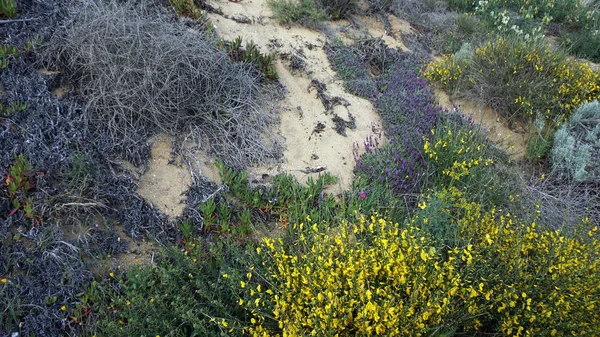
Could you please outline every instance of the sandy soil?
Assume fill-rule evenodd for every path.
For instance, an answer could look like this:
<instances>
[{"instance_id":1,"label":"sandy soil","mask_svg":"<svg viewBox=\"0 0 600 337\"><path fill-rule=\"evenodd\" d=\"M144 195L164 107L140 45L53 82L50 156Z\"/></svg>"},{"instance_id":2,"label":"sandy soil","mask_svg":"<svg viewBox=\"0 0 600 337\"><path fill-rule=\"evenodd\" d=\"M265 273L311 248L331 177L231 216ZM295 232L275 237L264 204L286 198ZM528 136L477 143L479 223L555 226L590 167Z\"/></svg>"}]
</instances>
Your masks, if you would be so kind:
<instances>
[{"instance_id":1,"label":"sandy soil","mask_svg":"<svg viewBox=\"0 0 600 337\"><path fill-rule=\"evenodd\" d=\"M120 239L129 241L129 248L128 252L119 254L116 259L119 265L126 268L131 266L140 264L143 265L154 265L156 262L156 255L161 251L160 247L156 242L150 241L131 240L129 236L124 232L122 228L118 227L116 229Z\"/></svg>"},{"instance_id":2,"label":"sandy soil","mask_svg":"<svg viewBox=\"0 0 600 337\"><path fill-rule=\"evenodd\" d=\"M329 191L336 194L348 188L352 182L354 161L352 153L354 143L362 143L367 136L380 126L380 118L369 101L344 92L342 82L338 80L329 63L323 47L327 40L327 36L320 32L297 26L285 27L275 22L265 0L254 0L235 3L222 0L210 2L213 6L221 8L226 15L239 18L244 17L252 20L252 24L243 24L216 14L208 14L219 35L230 40L240 36L246 41L254 41L263 52L274 53L279 56L276 66L280 77L280 82L287 88L287 94L280 107L280 132L285 141L284 161L279 165L249 169L249 174L259 176L265 173L271 175L284 172L291 173L301 182L305 182L308 177L317 173L306 174L302 170L324 168L329 172L338 177L338 185ZM377 19L369 17L356 17L354 26L347 21L330 22L324 31L347 40L365 36L382 37L390 47L405 48L401 40L387 35L382 25ZM348 106L337 106L328 112L314 90L308 90L313 79L327 86L326 94L332 97L339 97L347 102ZM347 122L351 117L355 118L356 128L352 130L346 130L346 137L336 132L332 119L336 114ZM286 57L293 53L297 54L300 49L303 53L303 58L306 64L305 71L294 71ZM389 19L394 34L399 37L401 32L410 31L410 24L390 15ZM324 127L321 132L314 131Z\"/></svg>"},{"instance_id":3,"label":"sandy soil","mask_svg":"<svg viewBox=\"0 0 600 337\"><path fill-rule=\"evenodd\" d=\"M189 170L185 165L180 165L178 157L174 162L171 159L171 150L172 144L170 139L166 136L162 136L154 142L151 152L151 159L149 163L149 169L140 179L140 183L137 192L156 207L162 212L170 217L180 216L183 212L185 200L185 193L191 184L191 178Z\"/></svg>"},{"instance_id":4,"label":"sandy soil","mask_svg":"<svg viewBox=\"0 0 600 337\"><path fill-rule=\"evenodd\" d=\"M471 116L474 122L481 125L488 130L488 135L492 141L505 150L515 160L519 160L523 159L526 153L528 132L517 132L507 127L507 123L492 109L483 105L474 103L470 101L464 100L451 99L445 92L437 90L436 95L440 104L447 109L453 109L455 105L460 108L460 111L467 115Z\"/></svg>"}]
</instances>

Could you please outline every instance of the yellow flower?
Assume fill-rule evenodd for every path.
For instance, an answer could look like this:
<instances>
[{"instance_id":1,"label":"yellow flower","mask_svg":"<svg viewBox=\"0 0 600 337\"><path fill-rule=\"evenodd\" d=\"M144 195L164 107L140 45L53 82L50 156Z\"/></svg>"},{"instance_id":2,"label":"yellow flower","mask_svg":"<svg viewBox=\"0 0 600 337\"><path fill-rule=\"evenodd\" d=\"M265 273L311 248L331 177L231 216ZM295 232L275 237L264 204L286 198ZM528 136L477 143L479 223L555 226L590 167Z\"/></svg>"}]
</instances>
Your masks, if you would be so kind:
<instances>
[{"instance_id":1,"label":"yellow flower","mask_svg":"<svg viewBox=\"0 0 600 337\"><path fill-rule=\"evenodd\" d=\"M68 310L67 309L67 308L64 304L62 307L61 305L61 310L64 311Z\"/></svg>"},{"instance_id":2,"label":"yellow flower","mask_svg":"<svg viewBox=\"0 0 600 337\"><path fill-rule=\"evenodd\" d=\"M0 282L4 284L8 282L9 281L5 278L4 278L0 280Z\"/></svg>"}]
</instances>

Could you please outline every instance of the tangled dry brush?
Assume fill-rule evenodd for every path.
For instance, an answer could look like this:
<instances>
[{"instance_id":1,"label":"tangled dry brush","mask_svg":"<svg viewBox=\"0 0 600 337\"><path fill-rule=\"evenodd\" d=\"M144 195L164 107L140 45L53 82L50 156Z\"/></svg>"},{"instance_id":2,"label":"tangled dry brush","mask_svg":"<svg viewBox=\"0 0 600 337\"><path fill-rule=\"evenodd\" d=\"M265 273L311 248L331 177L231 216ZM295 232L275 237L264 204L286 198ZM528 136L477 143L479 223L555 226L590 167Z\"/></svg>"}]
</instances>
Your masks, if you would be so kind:
<instances>
[{"instance_id":1,"label":"tangled dry brush","mask_svg":"<svg viewBox=\"0 0 600 337\"><path fill-rule=\"evenodd\" d=\"M280 150L279 139L269 131L269 125L275 120L269 98L259 71L250 63L233 62L219 46L218 39L198 24L191 22L182 22L155 5L103 3L85 5L69 24L50 40L46 52L51 64L66 72L71 83L75 83L88 102L87 115L90 122L101 126L96 132L106 134L114 141L117 150L125 151L130 159L136 158L135 149L150 136L159 132L183 135L197 142L208 142L212 150L228 164L239 168L276 156Z\"/></svg>"}]
</instances>

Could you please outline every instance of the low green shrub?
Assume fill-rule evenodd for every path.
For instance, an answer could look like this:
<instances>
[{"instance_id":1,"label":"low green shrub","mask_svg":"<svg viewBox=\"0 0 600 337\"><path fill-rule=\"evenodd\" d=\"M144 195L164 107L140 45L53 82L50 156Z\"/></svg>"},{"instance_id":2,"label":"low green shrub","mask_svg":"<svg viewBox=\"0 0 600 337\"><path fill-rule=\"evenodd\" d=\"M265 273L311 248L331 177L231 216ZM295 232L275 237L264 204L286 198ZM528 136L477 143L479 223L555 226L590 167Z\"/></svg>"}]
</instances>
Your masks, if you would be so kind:
<instances>
[{"instance_id":1,"label":"low green shrub","mask_svg":"<svg viewBox=\"0 0 600 337\"><path fill-rule=\"evenodd\" d=\"M478 2L477 0L450 0L448 1L449 7L450 9L459 12L470 12L474 11L477 6Z\"/></svg>"},{"instance_id":2,"label":"low green shrub","mask_svg":"<svg viewBox=\"0 0 600 337\"><path fill-rule=\"evenodd\" d=\"M600 36L596 32L589 29L582 29L566 33L561 36L561 42L567 49L569 53L589 60L595 62L600 62Z\"/></svg>"},{"instance_id":3,"label":"low green shrub","mask_svg":"<svg viewBox=\"0 0 600 337\"><path fill-rule=\"evenodd\" d=\"M482 130L476 127L459 115L442 115L440 121L430 135L424 136L423 154L429 168L428 178L434 189L454 187L467 195L469 200L478 202L489 207L504 204L511 193L518 193L518 180L515 174L511 172L508 156L489 141Z\"/></svg>"},{"instance_id":4,"label":"low green shrub","mask_svg":"<svg viewBox=\"0 0 600 337\"><path fill-rule=\"evenodd\" d=\"M34 199L33 190L36 184L35 178L37 174L33 169L29 161L23 154L16 156L13 163L10 167L7 174L4 178L4 183L2 186L13 208L11 212L4 215L9 217L20 211L24 213L25 217L29 219L33 225L41 223L41 219L34 214Z\"/></svg>"},{"instance_id":5,"label":"low green shrub","mask_svg":"<svg viewBox=\"0 0 600 337\"><path fill-rule=\"evenodd\" d=\"M291 24L293 23L312 28L315 28L328 18L327 13L322 9L318 7L317 3L313 0L269 0L268 4L273 12L275 18L282 24Z\"/></svg>"},{"instance_id":6,"label":"low green shrub","mask_svg":"<svg viewBox=\"0 0 600 337\"><path fill-rule=\"evenodd\" d=\"M1 46L0 47L0 70L2 70L8 66L11 59L17 56L18 55L18 51L16 47L8 45L3 45Z\"/></svg>"},{"instance_id":7,"label":"low green shrub","mask_svg":"<svg viewBox=\"0 0 600 337\"><path fill-rule=\"evenodd\" d=\"M451 16L448 20L434 26L431 40L433 49L437 52L443 55L457 53L464 44L468 44L474 47L478 47L486 40L488 28L476 15L465 13Z\"/></svg>"},{"instance_id":8,"label":"low green shrub","mask_svg":"<svg viewBox=\"0 0 600 337\"><path fill-rule=\"evenodd\" d=\"M189 17L193 19L201 19L206 17L205 12L200 9L196 5L193 0L170 0L170 2L177 12L180 15Z\"/></svg>"},{"instance_id":9,"label":"low green shrub","mask_svg":"<svg viewBox=\"0 0 600 337\"><path fill-rule=\"evenodd\" d=\"M1 122L4 118L9 117L19 112L24 111L27 107L27 102L13 101L11 104L7 105L0 104L0 120Z\"/></svg>"},{"instance_id":10,"label":"low green shrub","mask_svg":"<svg viewBox=\"0 0 600 337\"><path fill-rule=\"evenodd\" d=\"M241 243L222 238L219 242L206 243L196 239L187 241L183 247L170 247L162 250L162 255L155 266L135 265L122 274L111 273L100 285L106 297L99 303L92 303L99 314L99 320L94 330L96 335L111 336L226 336L237 335L246 315L245 310L238 305L237 285L242 277L241 272L247 269L252 261Z\"/></svg>"},{"instance_id":11,"label":"low green shrub","mask_svg":"<svg viewBox=\"0 0 600 337\"><path fill-rule=\"evenodd\" d=\"M251 62L256 65L257 68L264 78L268 80L277 80L278 75L274 65L275 56L271 54L265 54L261 53L256 44L252 41L246 43L245 47L242 46L242 38L239 37L232 41L222 41L220 47L224 49L229 55L232 61L237 62Z\"/></svg>"},{"instance_id":12,"label":"low green shrub","mask_svg":"<svg viewBox=\"0 0 600 337\"><path fill-rule=\"evenodd\" d=\"M527 159L534 162L543 160L551 149L552 147L554 134L552 132L544 134L535 134L532 138L528 140L527 144L526 155Z\"/></svg>"},{"instance_id":13,"label":"low green shrub","mask_svg":"<svg viewBox=\"0 0 600 337\"><path fill-rule=\"evenodd\" d=\"M600 74L591 69L588 64L567 58L563 53L551 51L543 42L530 41L513 37L495 39L476 50L470 59L457 61L454 57L448 56L438 61L432 62L425 73L426 78L437 83L455 95L464 96L481 101L488 105L506 118L509 122L520 121L531 121L541 113L550 125L557 126L568 118L578 105L597 99L600 94Z\"/></svg>"},{"instance_id":14,"label":"low green shrub","mask_svg":"<svg viewBox=\"0 0 600 337\"><path fill-rule=\"evenodd\" d=\"M600 181L600 103L594 101L580 106L564 125L562 125L557 131L554 138L554 143L551 151L552 169L577 181Z\"/></svg>"}]
</instances>

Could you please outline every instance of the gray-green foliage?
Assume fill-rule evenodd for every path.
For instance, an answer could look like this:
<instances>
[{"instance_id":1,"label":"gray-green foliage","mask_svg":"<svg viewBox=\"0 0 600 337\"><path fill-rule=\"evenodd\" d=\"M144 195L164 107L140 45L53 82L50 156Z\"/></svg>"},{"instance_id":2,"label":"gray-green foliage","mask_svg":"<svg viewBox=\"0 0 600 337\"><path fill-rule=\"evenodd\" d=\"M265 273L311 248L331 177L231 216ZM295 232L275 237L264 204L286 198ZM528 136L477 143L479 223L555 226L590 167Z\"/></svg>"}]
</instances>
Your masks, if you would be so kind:
<instances>
[{"instance_id":1,"label":"gray-green foliage","mask_svg":"<svg viewBox=\"0 0 600 337\"><path fill-rule=\"evenodd\" d=\"M456 52L453 56L455 62L465 60L467 60L471 58L473 54L473 49L470 43L466 42L461 46L460 50Z\"/></svg>"},{"instance_id":2,"label":"gray-green foliage","mask_svg":"<svg viewBox=\"0 0 600 337\"><path fill-rule=\"evenodd\" d=\"M551 153L552 164L553 170L565 175L572 177L575 181L600 181L600 103L594 101L580 106L567 122L555 133L554 144Z\"/></svg>"}]
</instances>

